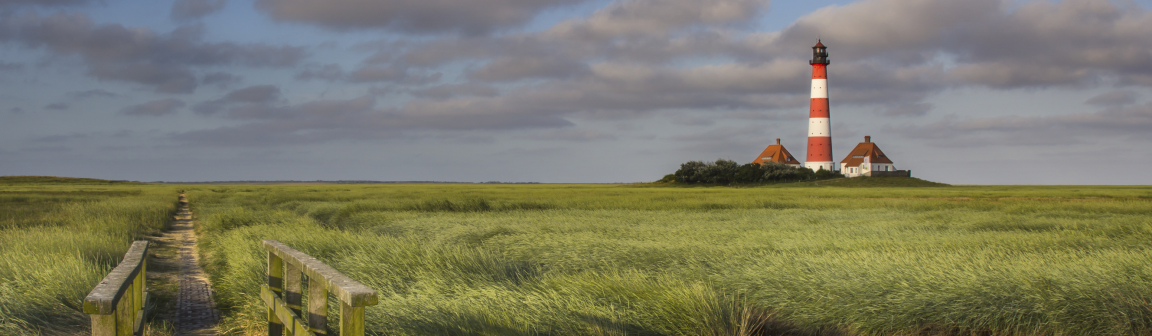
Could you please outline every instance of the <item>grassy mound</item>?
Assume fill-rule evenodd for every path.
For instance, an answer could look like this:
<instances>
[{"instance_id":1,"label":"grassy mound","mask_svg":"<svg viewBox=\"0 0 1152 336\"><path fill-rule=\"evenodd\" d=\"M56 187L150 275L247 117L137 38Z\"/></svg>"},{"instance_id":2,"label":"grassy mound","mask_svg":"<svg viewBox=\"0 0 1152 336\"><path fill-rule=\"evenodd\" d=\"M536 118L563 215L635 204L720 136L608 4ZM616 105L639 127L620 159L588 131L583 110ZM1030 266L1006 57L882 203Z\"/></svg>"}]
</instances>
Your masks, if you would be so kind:
<instances>
[{"instance_id":1,"label":"grassy mound","mask_svg":"<svg viewBox=\"0 0 1152 336\"><path fill-rule=\"evenodd\" d=\"M819 186L838 187L861 188L870 187L946 187L950 184L929 181L911 177L874 177L862 176L860 177L835 179L816 182L807 182Z\"/></svg>"},{"instance_id":2,"label":"grassy mound","mask_svg":"<svg viewBox=\"0 0 1152 336\"><path fill-rule=\"evenodd\" d=\"M119 181L107 180L88 178L60 177L52 176L0 176L0 185L35 184L63 184L86 185L126 184L140 184L139 182Z\"/></svg>"}]
</instances>

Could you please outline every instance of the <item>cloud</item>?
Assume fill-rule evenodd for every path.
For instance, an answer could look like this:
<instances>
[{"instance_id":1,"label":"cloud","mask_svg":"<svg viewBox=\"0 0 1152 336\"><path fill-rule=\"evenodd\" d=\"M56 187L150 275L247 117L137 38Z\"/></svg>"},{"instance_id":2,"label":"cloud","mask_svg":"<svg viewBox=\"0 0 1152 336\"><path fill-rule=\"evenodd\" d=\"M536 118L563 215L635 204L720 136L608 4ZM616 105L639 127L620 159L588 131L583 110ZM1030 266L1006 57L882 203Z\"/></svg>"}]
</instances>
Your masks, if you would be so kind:
<instances>
[{"instance_id":1,"label":"cloud","mask_svg":"<svg viewBox=\"0 0 1152 336\"><path fill-rule=\"evenodd\" d=\"M226 4L227 0L177 0L173 3L169 17L179 21L197 19L222 10Z\"/></svg>"},{"instance_id":2,"label":"cloud","mask_svg":"<svg viewBox=\"0 0 1152 336\"><path fill-rule=\"evenodd\" d=\"M69 94L71 96L77 99L82 99L96 97L116 97L120 95L101 89L93 89L79 92L73 92Z\"/></svg>"},{"instance_id":3,"label":"cloud","mask_svg":"<svg viewBox=\"0 0 1152 336\"><path fill-rule=\"evenodd\" d=\"M887 116L921 116L925 115L934 107L933 104L925 103L912 103L908 104L904 104L892 106L888 106L885 108L877 108L873 111L879 114Z\"/></svg>"},{"instance_id":4,"label":"cloud","mask_svg":"<svg viewBox=\"0 0 1152 336\"><path fill-rule=\"evenodd\" d=\"M411 94L416 97L435 100L445 100L453 97L468 96L495 97L501 94L496 87L475 83L465 83L463 84L449 84L439 85L411 91Z\"/></svg>"},{"instance_id":5,"label":"cloud","mask_svg":"<svg viewBox=\"0 0 1152 336\"><path fill-rule=\"evenodd\" d=\"M475 113L466 110L446 111L434 111L415 108L376 108L376 101L373 94L346 100L323 100L292 104L269 103L263 104L243 104L229 105L223 115L229 118L248 121L240 125L172 134L175 140L191 144L211 146L272 146L347 140L381 139L408 136L423 130L496 130L567 127L574 124L559 117L518 113Z\"/></svg>"},{"instance_id":6,"label":"cloud","mask_svg":"<svg viewBox=\"0 0 1152 336\"><path fill-rule=\"evenodd\" d=\"M949 78L963 84L1005 88L1091 85L1106 77L1113 77L1125 82L1138 83L1152 75L1152 42L1145 38L1147 31L1152 31L1152 15L1144 9L1124 7L1105 0L1031 1L1014 7L1001 0L945 1L916 0L868 0L841 6L828 7L803 17L782 32L778 42L796 44L820 34L833 52L833 64L838 59L880 58L900 63L926 63L935 61L939 55L948 55L957 65L949 71Z\"/></svg>"},{"instance_id":7,"label":"cloud","mask_svg":"<svg viewBox=\"0 0 1152 336\"><path fill-rule=\"evenodd\" d=\"M67 110L71 107L67 104L65 103L61 103L57 102L59 103L51 103L44 106L45 109L54 110Z\"/></svg>"},{"instance_id":8,"label":"cloud","mask_svg":"<svg viewBox=\"0 0 1152 336\"><path fill-rule=\"evenodd\" d=\"M270 102L279 97L280 91L278 87L271 85L257 85L233 91L227 94L222 100L229 102L238 102L263 103Z\"/></svg>"},{"instance_id":9,"label":"cloud","mask_svg":"<svg viewBox=\"0 0 1152 336\"><path fill-rule=\"evenodd\" d=\"M280 97L280 89L272 85L256 85L232 91L227 94L223 97L215 100L202 102L192 106L192 109L198 114L213 114L221 111L230 106L238 104L254 104L261 105L273 103Z\"/></svg>"},{"instance_id":10,"label":"cloud","mask_svg":"<svg viewBox=\"0 0 1152 336\"><path fill-rule=\"evenodd\" d=\"M1123 106L1135 103L1139 95L1135 91L1129 90L1116 90L1108 92L1093 97L1084 102L1085 104L1103 107Z\"/></svg>"},{"instance_id":11,"label":"cloud","mask_svg":"<svg viewBox=\"0 0 1152 336\"><path fill-rule=\"evenodd\" d=\"M24 68L24 65L20 63L0 61L0 71L9 71L20 70Z\"/></svg>"},{"instance_id":12,"label":"cloud","mask_svg":"<svg viewBox=\"0 0 1152 336\"><path fill-rule=\"evenodd\" d=\"M50 7L80 5L92 2L88 0L0 0L0 8L7 7L12 7L26 5Z\"/></svg>"},{"instance_id":13,"label":"cloud","mask_svg":"<svg viewBox=\"0 0 1152 336\"><path fill-rule=\"evenodd\" d=\"M373 66L367 66L356 69L348 75L348 80L355 83L374 82L389 82L413 85L421 85L436 82L441 78L442 74L438 72L429 74L419 74L412 72L410 68L404 67L397 65L387 67Z\"/></svg>"},{"instance_id":14,"label":"cloud","mask_svg":"<svg viewBox=\"0 0 1152 336\"><path fill-rule=\"evenodd\" d=\"M205 85L214 85L221 88L225 88L241 83L243 77L223 72L215 72L204 75L201 79L201 83Z\"/></svg>"},{"instance_id":15,"label":"cloud","mask_svg":"<svg viewBox=\"0 0 1152 336\"><path fill-rule=\"evenodd\" d=\"M523 59L538 62L556 59L566 62L607 58L617 61L635 61L654 63L669 61L682 56L724 56L739 44L737 38L729 35L727 29L748 25L767 8L768 2L763 0L727 0L705 1L683 0L625 0L615 2L586 18L569 19L556 24L544 31L538 32L479 37L447 37L419 44L403 52L398 60L414 66L436 66L462 59ZM505 62L493 62L497 65Z\"/></svg>"},{"instance_id":16,"label":"cloud","mask_svg":"<svg viewBox=\"0 0 1152 336\"><path fill-rule=\"evenodd\" d=\"M322 1L300 0L256 0L256 7L277 20L311 24L338 30L382 28L411 33L440 33L451 32L467 35L481 35L494 31L519 27L535 17L538 12L552 8L580 3L587 0L473 0L467 1L445 0L330 0Z\"/></svg>"},{"instance_id":17,"label":"cloud","mask_svg":"<svg viewBox=\"0 0 1152 336\"><path fill-rule=\"evenodd\" d=\"M202 25L180 27L168 34L158 34L146 28L131 28L116 24L96 25L85 14L55 14L45 17L31 12L15 16L5 17L0 23L0 42L18 42L33 48L43 47L57 55L79 55L87 65L89 74L99 79L122 81L147 85L159 92L172 93L191 93L198 84L191 68L199 66L240 65L247 66L282 67L292 66L305 56L302 47L272 46L261 44L211 43L202 42Z\"/></svg>"},{"instance_id":18,"label":"cloud","mask_svg":"<svg viewBox=\"0 0 1152 336\"><path fill-rule=\"evenodd\" d=\"M20 149L21 152L38 153L53 152L58 153L69 152L73 151L72 148L67 147L63 146L39 146L35 147L28 147Z\"/></svg>"},{"instance_id":19,"label":"cloud","mask_svg":"<svg viewBox=\"0 0 1152 336\"><path fill-rule=\"evenodd\" d=\"M617 136L613 134L596 130L588 129L582 129L567 128L563 129L557 129L535 134L528 135L525 138L533 140L552 141L564 141L583 142L603 140L616 140Z\"/></svg>"},{"instance_id":20,"label":"cloud","mask_svg":"<svg viewBox=\"0 0 1152 336\"><path fill-rule=\"evenodd\" d=\"M1140 105L1124 107L1112 107L1097 112L1051 116L1010 116L986 118L975 118L963 120L954 117L924 125L903 125L885 128L884 132L898 133L909 138L923 140L931 145L944 147L955 146L999 146L1044 145L1084 143L1090 139L1112 138L1117 137L1125 139L1152 139L1152 103Z\"/></svg>"},{"instance_id":21,"label":"cloud","mask_svg":"<svg viewBox=\"0 0 1152 336\"><path fill-rule=\"evenodd\" d=\"M699 25L712 27L744 23L756 17L768 7L769 2L762 0L726 0L710 1L682 0L625 0L616 2L586 18L566 20L550 28L544 35L549 36L561 36L570 38L600 40L628 37L654 37L667 36L674 31Z\"/></svg>"},{"instance_id":22,"label":"cloud","mask_svg":"<svg viewBox=\"0 0 1152 336\"><path fill-rule=\"evenodd\" d=\"M317 79L329 81L336 81L344 78L345 74L340 65L336 64L325 64L323 65L311 65L294 76L295 79L304 80L312 80Z\"/></svg>"},{"instance_id":23,"label":"cloud","mask_svg":"<svg viewBox=\"0 0 1152 336\"><path fill-rule=\"evenodd\" d=\"M172 98L156 100L126 107L120 111L122 114L136 116L161 116L176 113L178 109L183 107L187 104L181 100Z\"/></svg>"},{"instance_id":24,"label":"cloud","mask_svg":"<svg viewBox=\"0 0 1152 336\"><path fill-rule=\"evenodd\" d=\"M588 65L582 62L564 59L557 57L541 57L507 56L493 60L479 69L468 74L469 78L482 81L492 81L496 82L517 80L531 78L566 78L589 72Z\"/></svg>"},{"instance_id":25,"label":"cloud","mask_svg":"<svg viewBox=\"0 0 1152 336\"><path fill-rule=\"evenodd\" d=\"M72 133L74 134L62 135L54 135L42 136L31 139L34 142L55 143L71 141L71 140L87 138L89 137L89 135L80 133Z\"/></svg>"}]
</instances>

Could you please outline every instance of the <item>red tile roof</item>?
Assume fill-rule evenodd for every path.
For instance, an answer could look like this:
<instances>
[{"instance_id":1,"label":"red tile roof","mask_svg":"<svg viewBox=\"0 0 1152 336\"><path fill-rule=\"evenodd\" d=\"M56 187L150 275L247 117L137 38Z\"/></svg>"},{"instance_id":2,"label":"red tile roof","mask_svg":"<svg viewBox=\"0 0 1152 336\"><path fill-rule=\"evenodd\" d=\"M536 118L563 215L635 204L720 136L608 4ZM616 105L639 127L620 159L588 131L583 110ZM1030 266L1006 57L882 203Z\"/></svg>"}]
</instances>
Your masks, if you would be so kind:
<instances>
[{"instance_id":1,"label":"red tile roof","mask_svg":"<svg viewBox=\"0 0 1152 336\"><path fill-rule=\"evenodd\" d=\"M780 144L780 139L776 139L776 144L768 146L753 162L754 163L776 162L784 164L793 164L797 165L801 164Z\"/></svg>"},{"instance_id":2,"label":"red tile roof","mask_svg":"<svg viewBox=\"0 0 1152 336\"><path fill-rule=\"evenodd\" d=\"M893 163L878 147L875 143L871 142L869 136L865 136L865 142L859 143L841 163L845 164L849 167L854 167L859 166L864 162L864 158L869 158L872 163Z\"/></svg>"}]
</instances>

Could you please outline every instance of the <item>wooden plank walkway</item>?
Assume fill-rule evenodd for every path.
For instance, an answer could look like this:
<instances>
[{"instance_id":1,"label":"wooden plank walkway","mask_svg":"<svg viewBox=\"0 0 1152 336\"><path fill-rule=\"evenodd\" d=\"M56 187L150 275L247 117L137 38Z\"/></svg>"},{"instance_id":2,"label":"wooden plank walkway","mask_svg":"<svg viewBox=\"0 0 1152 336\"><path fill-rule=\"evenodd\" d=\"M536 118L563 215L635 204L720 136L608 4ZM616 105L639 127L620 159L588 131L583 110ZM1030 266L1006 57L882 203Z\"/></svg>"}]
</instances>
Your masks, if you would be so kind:
<instances>
[{"instance_id":1,"label":"wooden plank walkway","mask_svg":"<svg viewBox=\"0 0 1152 336\"><path fill-rule=\"evenodd\" d=\"M215 335L217 331L216 327L219 320L219 313L215 308L210 283L207 275L201 268L196 247L197 237L194 231L192 218L185 195L181 195L179 212L171 230L164 235L170 235L178 243L179 281L179 292L177 298L175 320L176 335Z\"/></svg>"}]
</instances>

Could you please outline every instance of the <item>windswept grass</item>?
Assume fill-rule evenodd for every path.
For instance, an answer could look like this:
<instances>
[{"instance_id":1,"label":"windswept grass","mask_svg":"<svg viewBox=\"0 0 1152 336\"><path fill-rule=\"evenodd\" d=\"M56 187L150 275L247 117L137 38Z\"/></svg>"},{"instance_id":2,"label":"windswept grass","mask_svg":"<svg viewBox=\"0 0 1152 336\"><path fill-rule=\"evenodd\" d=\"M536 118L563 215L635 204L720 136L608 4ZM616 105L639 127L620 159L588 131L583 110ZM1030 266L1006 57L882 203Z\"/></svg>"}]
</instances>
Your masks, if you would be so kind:
<instances>
[{"instance_id":1,"label":"windswept grass","mask_svg":"<svg viewBox=\"0 0 1152 336\"><path fill-rule=\"evenodd\" d=\"M175 189L170 187L138 185L112 186L94 186L70 184L53 185L21 183L0 188L0 335L36 334L87 334L89 319L81 310L81 301L89 292L123 256L132 241L141 238L144 234L158 232L168 223L175 210Z\"/></svg>"},{"instance_id":2,"label":"windswept grass","mask_svg":"<svg viewBox=\"0 0 1152 336\"><path fill-rule=\"evenodd\" d=\"M276 239L318 258L381 292L381 304L367 309L371 333L401 335L1080 335L1152 335L1152 187L1030 187L972 186L855 188L803 185L750 188L655 188L644 186L545 185L397 185L375 186L294 185L290 186L189 186L189 196L200 223L202 249L221 304L230 309L225 325L235 334L260 333L265 317L256 293L265 269L260 239Z\"/></svg>"}]
</instances>

